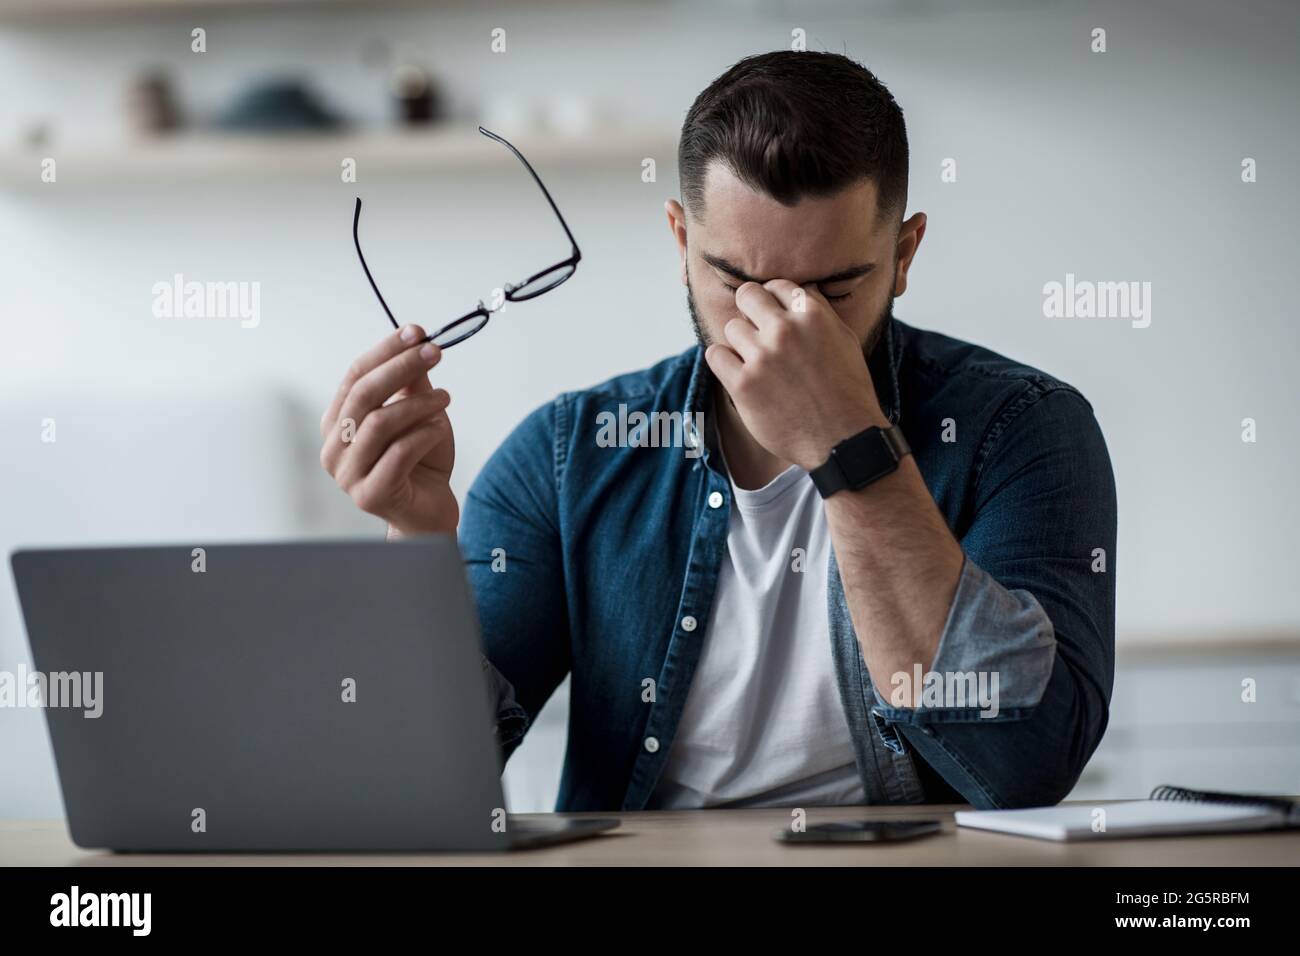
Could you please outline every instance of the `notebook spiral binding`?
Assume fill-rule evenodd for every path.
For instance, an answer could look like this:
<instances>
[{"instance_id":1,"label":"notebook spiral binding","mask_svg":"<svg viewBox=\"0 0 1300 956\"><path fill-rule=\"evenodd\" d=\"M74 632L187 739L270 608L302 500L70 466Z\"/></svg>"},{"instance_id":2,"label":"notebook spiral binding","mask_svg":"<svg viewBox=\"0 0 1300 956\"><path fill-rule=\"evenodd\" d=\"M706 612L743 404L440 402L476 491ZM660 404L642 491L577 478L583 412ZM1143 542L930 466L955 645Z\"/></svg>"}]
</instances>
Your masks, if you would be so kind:
<instances>
[{"instance_id":1,"label":"notebook spiral binding","mask_svg":"<svg viewBox=\"0 0 1300 956\"><path fill-rule=\"evenodd\" d=\"M1200 802L1271 807L1279 810L1287 815L1292 823L1300 822L1300 804L1283 797L1243 794L1197 790L1168 785L1161 785L1152 790L1149 800L1158 800Z\"/></svg>"}]
</instances>

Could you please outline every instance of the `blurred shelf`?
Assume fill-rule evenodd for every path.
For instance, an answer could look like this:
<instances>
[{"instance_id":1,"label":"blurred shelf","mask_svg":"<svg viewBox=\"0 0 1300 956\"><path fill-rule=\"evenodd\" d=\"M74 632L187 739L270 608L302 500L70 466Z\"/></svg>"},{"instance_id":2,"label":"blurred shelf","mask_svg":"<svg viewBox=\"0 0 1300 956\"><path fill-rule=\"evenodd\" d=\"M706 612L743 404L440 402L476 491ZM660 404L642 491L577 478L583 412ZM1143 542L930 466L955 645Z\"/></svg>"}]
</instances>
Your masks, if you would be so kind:
<instances>
[{"instance_id":1,"label":"blurred shelf","mask_svg":"<svg viewBox=\"0 0 1300 956\"><path fill-rule=\"evenodd\" d=\"M289 10L299 8L355 8L368 5L367 0L0 0L0 21L30 22L37 25L131 14L180 14L213 10ZM387 5L430 3L430 0L381 0Z\"/></svg>"},{"instance_id":2,"label":"blurred shelf","mask_svg":"<svg viewBox=\"0 0 1300 956\"><path fill-rule=\"evenodd\" d=\"M56 160L58 185L100 187L145 183L202 181L223 178L289 178L340 183L344 158L356 160L358 183L372 182L376 173L416 175L447 170L518 169L518 163L508 151L480 136L473 126L446 126L426 131L403 131L273 135L183 134L111 145L52 145L0 151L0 187L7 189L36 189L48 186L41 179L43 158ZM649 157L668 169L675 163L676 131L666 127L604 129L581 134L524 133L508 136L544 176L549 168L600 167L627 164L629 175L640 176L642 159Z\"/></svg>"},{"instance_id":3,"label":"blurred shelf","mask_svg":"<svg viewBox=\"0 0 1300 956\"><path fill-rule=\"evenodd\" d=\"M483 0L0 0L0 23L28 24L40 27L70 25L130 17L152 17L185 16L210 12L248 12L252 13L302 10L312 12L336 10L372 12L378 9L420 8L439 9L455 8L470 9L484 6ZM614 0L562 0L567 7L606 5ZM662 0L616 0L623 4L658 2Z\"/></svg>"}]
</instances>

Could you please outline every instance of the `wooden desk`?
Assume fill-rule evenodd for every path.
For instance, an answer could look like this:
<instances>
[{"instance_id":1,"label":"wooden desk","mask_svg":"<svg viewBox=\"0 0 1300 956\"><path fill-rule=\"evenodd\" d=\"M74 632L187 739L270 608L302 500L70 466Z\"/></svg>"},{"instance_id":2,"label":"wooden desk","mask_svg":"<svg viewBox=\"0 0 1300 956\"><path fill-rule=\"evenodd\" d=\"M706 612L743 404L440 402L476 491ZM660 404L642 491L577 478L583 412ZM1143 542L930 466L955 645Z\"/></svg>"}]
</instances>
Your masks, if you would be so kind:
<instances>
[{"instance_id":1,"label":"wooden desk","mask_svg":"<svg viewBox=\"0 0 1300 956\"><path fill-rule=\"evenodd\" d=\"M1211 836L1105 840L1088 843L1057 843L955 827L952 815L959 807L887 807L808 810L808 823L849 819L942 818L944 833L896 845L793 846L775 842L771 833L790 824L788 810L718 810L621 814L623 825L611 834L550 848L506 854L344 854L260 855L120 854L81 850L71 843L63 821L0 821L0 866L136 866L161 865L376 866L506 865L511 866L694 866L699 865L794 866L1259 866L1300 865L1300 831Z\"/></svg>"}]
</instances>

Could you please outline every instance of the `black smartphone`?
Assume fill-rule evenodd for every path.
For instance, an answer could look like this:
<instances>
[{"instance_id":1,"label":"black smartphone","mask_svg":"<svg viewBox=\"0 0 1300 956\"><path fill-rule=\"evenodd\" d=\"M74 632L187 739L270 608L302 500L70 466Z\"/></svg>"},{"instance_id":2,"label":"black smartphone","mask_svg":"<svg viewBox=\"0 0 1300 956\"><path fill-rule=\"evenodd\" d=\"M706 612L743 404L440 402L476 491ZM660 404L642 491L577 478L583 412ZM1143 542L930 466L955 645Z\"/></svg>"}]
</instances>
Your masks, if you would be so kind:
<instances>
[{"instance_id":1,"label":"black smartphone","mask_svg":"<svg viewBox=\"0 0 1300 956\"><path fill-rule=\"evenodd\" d=\"M785 829L776 832L774 836L778 841L794 843L875 843L904 841L940 832L942 828L940 820L920 820L916 821L844 821L811 825L801 831Z\"/></svg>"}]
</instances>

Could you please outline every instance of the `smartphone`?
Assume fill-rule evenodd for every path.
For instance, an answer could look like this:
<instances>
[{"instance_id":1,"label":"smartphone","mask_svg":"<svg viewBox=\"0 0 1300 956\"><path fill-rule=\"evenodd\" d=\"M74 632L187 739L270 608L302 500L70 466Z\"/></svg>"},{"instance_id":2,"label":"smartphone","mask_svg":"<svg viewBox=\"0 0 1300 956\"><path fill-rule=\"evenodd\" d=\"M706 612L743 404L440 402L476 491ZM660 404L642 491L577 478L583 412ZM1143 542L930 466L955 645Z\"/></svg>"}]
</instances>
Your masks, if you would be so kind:
<instances>
[{"instance_id":1,"label":"smartphone","mask_svg":"<svg viewBox=\"0 0 1300 956\"><path fill-rule=\"evenodd\" d=\"M794 843L875 843L904 841L940 832L943 826L939 820L921 820L917 821L845 821L810 825L802 832L789 829L778 830L774 835L778 841Z\"/></svg>"}]
</instances>

